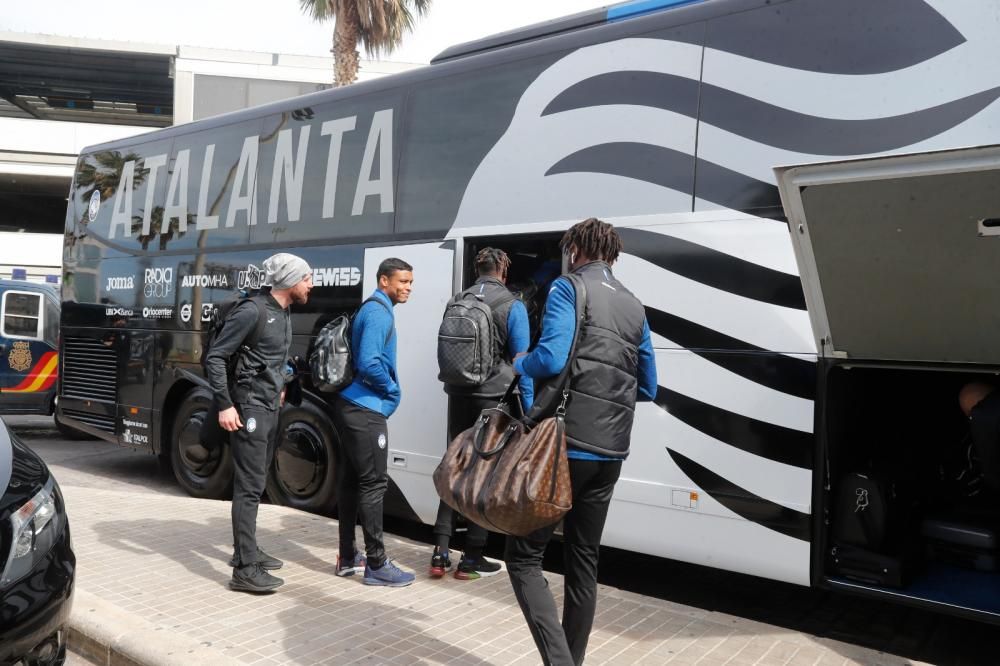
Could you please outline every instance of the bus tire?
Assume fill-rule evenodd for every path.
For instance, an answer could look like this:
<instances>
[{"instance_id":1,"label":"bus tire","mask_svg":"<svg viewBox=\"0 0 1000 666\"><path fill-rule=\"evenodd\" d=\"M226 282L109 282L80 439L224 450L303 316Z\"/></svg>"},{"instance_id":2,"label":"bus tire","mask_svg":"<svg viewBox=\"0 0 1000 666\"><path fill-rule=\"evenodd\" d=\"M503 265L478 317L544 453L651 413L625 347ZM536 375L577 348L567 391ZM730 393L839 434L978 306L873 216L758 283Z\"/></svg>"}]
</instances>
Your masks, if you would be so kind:
<instances>
[{"instance_id":1,"label":"bus tire","mask_svg":"<svg viewBox=\"0 0 1000 666\"><path fill-rule=\"evenodd\" d=\"M233 464L230 446L228 441L222 443L205 459L204 455L205 449L201 446L199 434L212 397L204 390L196 389L186 393L175 414L170 437L170 458L175 478L181 487L191 496L210 499L228 499L232 496Z\"/></svg>"},{"instance_id":2,"label":"bus tire","mask_svg":"<svg viewBox=\"0 0 1000 666\"><path fill-rule=\"evenodd\" d=\"M267 482L268 498L275 503L318 514L331 515L336 505L336 454L338 442L336 432L328 416L318 407L305 398L300 406L287 406L282 410L276 443L274 460L269 470Z\"/></svg>"}]
</instances>

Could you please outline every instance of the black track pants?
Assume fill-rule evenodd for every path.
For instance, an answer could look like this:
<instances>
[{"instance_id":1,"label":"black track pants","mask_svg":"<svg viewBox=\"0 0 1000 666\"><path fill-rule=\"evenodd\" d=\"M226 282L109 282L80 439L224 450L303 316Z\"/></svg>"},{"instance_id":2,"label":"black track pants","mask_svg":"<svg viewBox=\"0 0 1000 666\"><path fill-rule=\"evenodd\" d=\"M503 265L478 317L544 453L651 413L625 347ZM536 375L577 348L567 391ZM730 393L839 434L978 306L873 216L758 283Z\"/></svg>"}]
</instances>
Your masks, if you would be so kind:
<instances>
[{"instance_id":1,"label":"black track pants","mask_svg":"<svg viewBox=\"0 0 1000 666\"><path fill-rule=\"evenodd\" d=\"M546 547L556 526L542 529L526 537L507 537L505 553L508 573L517 599L544 663L551 666L578 665L583 662L596 608L599 547L611 497L623 464L618 461L590 461L569 459L574 506L564 519L564 554L565 564L563 617L560 623L554 598L543 575L542 562Z\"/></svg>"},{"instance_id":2,"label":"black track pants","mask_svg":"<svg viewBox=\"0 0 1000 666\"><path fill-rule=\"evenodd\" d=\"M388 445L387 419L379 413L360 407L338 396L333 403L334 421L340 436L341 447L337 470L337 484L340 549L341 561L350 562L355 554L355 526L360 516L364 536L366 557L370 567L379 568L386 559L383 538L383 504L388 482L387 467Z\"/></svg>"},{"instance_id":3,"label":"black track pants","mask_svg":"<svg viewBox=\"0 0 1000 666\"><path fill-rule=\"evenodd\" d=\"M279 420L279 412L246 405L236 405L244 426L231 434L234 469L234 483L232 505L233 540L240 565L245 566L257 561L256 522L260 500L265 488L267 470L274 453L275 437Z\"/></svg>"},{"instance_id":4,"label":"black track pants","mask_svg":"<svg viewBox=\"0 0 1000 666\"><path fill-rule=\"evenodd\" d=\"M483 398L450 396L448 411L448 443L473 425L483 409L491 408L497 405L499 398ZM436 520L433 530L435 545L447 549L454 527L454 512L445 502L440 502ZM488 538L488 530L468 520L468 527L464 545L466 557L475 558L482 554Z\"/></svg>"}]
</instances>

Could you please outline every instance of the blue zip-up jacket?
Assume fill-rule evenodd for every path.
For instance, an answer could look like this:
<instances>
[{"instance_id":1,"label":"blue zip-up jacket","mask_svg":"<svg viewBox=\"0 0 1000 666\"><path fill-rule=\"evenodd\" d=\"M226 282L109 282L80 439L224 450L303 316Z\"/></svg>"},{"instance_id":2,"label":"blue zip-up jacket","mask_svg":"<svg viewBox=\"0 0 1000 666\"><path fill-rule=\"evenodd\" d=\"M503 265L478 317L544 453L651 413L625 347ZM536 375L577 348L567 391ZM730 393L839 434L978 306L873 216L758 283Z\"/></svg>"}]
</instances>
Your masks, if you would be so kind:
<instances>
[{"instance_id":1,"label":"blue zip-up jacket","mask_svg":"<svg viewBox=\"0 0 1000 666\"><path fill-rule=\"evenodd\" d=\"M575 291L568 279L561 277L553 282L546 301L542 324L542 336L532 352L515 360L514 366L516 371L534 379L542 379L558 375L566 364L576 329L576 312ZM638 390L637 401L653 401L657 391L657 378L655 361L648 322L644 322L642 337L638 350ZM590 460L615 460L611 458L569 446L566 454L571 458Z\"/></svg>"},{"instance_id":2,"label":"blue zip-up jacket","mask_svg":"<svg viewBox=\"0 0 1000 666\"><path fill-rule=\"evenodd\" d=\"M380 413L387 418L397 409L401 396L397 373L397 343L391 299L377 288L371 297L381 303L367 302L359 310L352 323L351 348L355 374L353 382L339 393L341 397L363 408Z\"/></svg>"}]
</instances>

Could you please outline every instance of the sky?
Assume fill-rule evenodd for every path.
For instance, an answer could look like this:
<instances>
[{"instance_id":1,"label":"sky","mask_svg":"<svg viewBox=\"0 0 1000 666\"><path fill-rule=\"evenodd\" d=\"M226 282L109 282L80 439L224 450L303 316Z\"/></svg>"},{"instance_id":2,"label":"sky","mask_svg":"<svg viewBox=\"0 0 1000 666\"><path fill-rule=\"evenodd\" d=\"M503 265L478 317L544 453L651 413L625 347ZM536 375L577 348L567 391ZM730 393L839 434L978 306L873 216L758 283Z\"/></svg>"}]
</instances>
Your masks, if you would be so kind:
<instances>
[{"instance_id":1,"label":"sky","mask_svg":"<svg viewBox=\"0 0 1000 666\"><path fill-rule=\"evenodd\" d=\"M17 12L6 12L0 19L0 30L160 44L174 44L275 53L328 56L332 42L333 23L318 24L300 10L298 0L172 0L168 3L119 0L96 9L94 5L76 0L47 0L43 2L19 3ZM503 2L489 2L485 0L433 0L429 14L418 22L414 32L407 37L401 47L386 59L400 62L425 63L448 46L519 27L611 4L616 0L507 0Z\"/></svg>"}]
</instances>

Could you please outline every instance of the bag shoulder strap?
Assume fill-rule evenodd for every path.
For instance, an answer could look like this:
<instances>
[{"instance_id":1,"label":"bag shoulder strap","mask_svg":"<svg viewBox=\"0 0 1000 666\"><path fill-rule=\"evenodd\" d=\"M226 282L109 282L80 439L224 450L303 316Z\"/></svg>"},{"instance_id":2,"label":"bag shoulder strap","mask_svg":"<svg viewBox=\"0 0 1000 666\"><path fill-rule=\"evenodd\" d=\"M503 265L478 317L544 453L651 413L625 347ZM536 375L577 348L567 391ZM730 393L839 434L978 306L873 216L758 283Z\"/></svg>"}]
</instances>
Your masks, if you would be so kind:
<instances>
[{"instance_id":1,"label":"bag shoulder strap","mask_svg":"<svg viewBox=\"0 0 1000 666\"><path fill-rule=\"evenodd\" d=\"M256 347L263 332L266 318L266 307L259 301L257 296L247 298L247 300L253 303L257 310L258 314L256 325L244 340L243 346L245 346L252 349Z\"/></svg>"},{"instance_id":2,"label":"bag shoulder strap","mask_svg":"<svg viewBox=\"0 0 1000 666\"><path fill-rule=\"evenodd\" d=\"M575 311L576 318L574 335L565 365L553 384L558 387L560 391L564 391L569 379L570 370L575 359L582 328L586 318L587 291L584 280L577 275L570 273L565 276L573 287L575 292ZM532 427L546 414L541 414L541 407L536 402L524 417L525 422ZM516 376L512 384L519 382Z\"/></svg>"}]
</instances>

